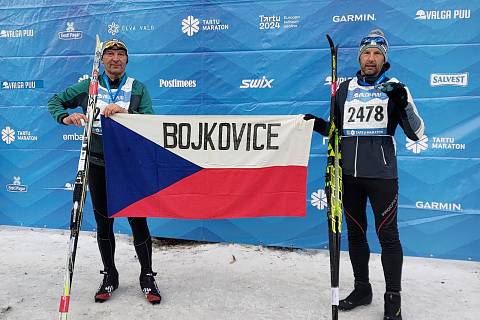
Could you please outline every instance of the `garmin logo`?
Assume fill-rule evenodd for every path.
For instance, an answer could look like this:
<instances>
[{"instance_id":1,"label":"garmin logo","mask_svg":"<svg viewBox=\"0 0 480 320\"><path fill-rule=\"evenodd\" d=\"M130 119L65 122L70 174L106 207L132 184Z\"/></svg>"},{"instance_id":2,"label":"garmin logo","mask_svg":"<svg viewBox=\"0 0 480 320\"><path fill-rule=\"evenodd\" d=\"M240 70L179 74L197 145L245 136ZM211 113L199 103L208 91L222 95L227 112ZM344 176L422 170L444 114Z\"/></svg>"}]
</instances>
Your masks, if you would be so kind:
<instances>
[{"instance_id":1,"label":"garmin logo","mask_svg":"<svg viewBox=\"0 0 480 320\"><path fill-rule=\"evenodd\" d=\"M374 13L368 14L358 14L340 15L334 16L332 17L332 21L336 23L349 22L359 22L370 21L374 21L376 20L375 15Z\"/></svg>"},{"instance_id":2,"label":"garmin logo","mask_svg":"<svg viewBox=\"0 0 480 320\"><path fill-rule=\"evenodd\" d=\"M168 80L164 79L160 79L159 82L159 87L164 88L162 87L169 88L194 88L198 85L197 84L196 80L182 80L174 79Z\"/></svg>"},{"instance_id":3,"label":"garmin logo","mask_svg":"<svg viewBox=\"0 0 480 320\"><path fill-rule=\"evenodd\" d=\"M246 79L242 80L242 85L241 83L240 88L244 89L251 88L265 89L266 88L272 88L272 84L275 79L270 79L270 80L265 76L261 77L263 78L257 79Z\"/></svg>"},{"instance_id":4,"label":"garmin logo","mask_svg":"<svg viewBox=\"0 0 480 320\"><path fill-rule=\"evenodd\" d=\"M464 72L466 73L435 73L431 74L430 79L430 84L432 87L439 86L468 86L468 73Z\"/></svg>"},{"instance_id":5,"label":"garmin logo","mask_svg":"<svg viewBox=\"0 0 480 320\"><path fill-rule=\"evenodd\" d=\"M461 19L470 19L471 15L471 9L457 9L453 10L417 10L415 20L440 20Z\"/></svg>"},{"instance_id":6,"label":"garmin logo","mask_svg":"<svg viewBox=\"0 0 480 320\"><path fill-rule=\"evenodd\" d=\"M441 202L437 202L431 201L433 202L423 201L417 201L415 205L416 205L416 208L421 209L425 209L443 211L453 211L458 212L462 211L462 209L461 204L457 203L453 203L445 202L446 203Z\"/></svg>"}]
</instances>

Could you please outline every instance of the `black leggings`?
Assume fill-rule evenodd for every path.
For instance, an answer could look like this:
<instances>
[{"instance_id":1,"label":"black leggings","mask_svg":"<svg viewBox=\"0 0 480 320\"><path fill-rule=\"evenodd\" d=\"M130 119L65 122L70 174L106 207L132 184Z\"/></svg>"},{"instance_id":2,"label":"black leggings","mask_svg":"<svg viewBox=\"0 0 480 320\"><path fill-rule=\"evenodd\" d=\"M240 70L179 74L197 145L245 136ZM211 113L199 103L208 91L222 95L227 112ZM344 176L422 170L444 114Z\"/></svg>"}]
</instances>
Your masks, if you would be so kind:
<instances>
[{"instance_id":1,"label":"black leggings","mask_svg":"<svg viewBox=\"0 0 480 320\"><path fill-rule=\"evenodd\" d=\"M369 282L369 272L368 267L370 252L366 236L367 224L366 206L368 198L372 207L375 219L376 232L382 249L381 257L386 285L386 291L401 292L401 281L403 258L403 252L399 237L397 222L398 192L398 179L383 179L355 178L351 176L343 176L343 202L348 232L349 253L356 282Z\"/></svg>"},{"instance_id":2,"label":"black leggings","mask_svg":"<svg viewBox=\"0 0 480 320\"><path fill-rule=\"evenodd\" d=\"M111 271L116 272L114 257L115 253L115 239L113 229L114 219L108 217L107 212L106 182L105 179L105 167L89 163L89 175L88 179L94 214L97 226L97 241L103 264L106 271ZM141 267L141 273L148 273L152 272L152 242L147 223L146 218L127 218L131 228L134 241L134 245Z\"/></svg>"}]
</instances>

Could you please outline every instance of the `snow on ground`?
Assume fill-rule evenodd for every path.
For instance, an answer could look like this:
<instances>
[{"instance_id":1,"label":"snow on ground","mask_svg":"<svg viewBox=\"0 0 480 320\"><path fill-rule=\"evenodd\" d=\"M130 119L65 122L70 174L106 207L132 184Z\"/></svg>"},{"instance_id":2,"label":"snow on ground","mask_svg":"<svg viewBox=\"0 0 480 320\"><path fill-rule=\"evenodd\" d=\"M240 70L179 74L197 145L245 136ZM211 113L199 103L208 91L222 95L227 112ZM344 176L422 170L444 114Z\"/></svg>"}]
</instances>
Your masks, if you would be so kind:
<instances>
[{"instance_id":1,"label":"snow on ground","mask_svg":"<svg viewBox=\"0 0 480 320\"><path fill-rule=\"evenodd\" d=\"M69 319L121 320L140 319L196 320L251 319L331 319L329 261L327 250L284 250L247 245L225 244L208 244L154 245L154 268L158 273L157 280L163 299L160 305L152 306L144 298L139 288L138 280L139 266L130 237L123 235L117 236L116 264L120 274L120 286L110 301L100 304L93 302L93 295L101 280L101 264L94 233L82 232L79 241L73 285ZM59 302L62 289L69 231L36 229L0 226L0 319L23 319L36 320L57 319ZM406 257L404 262L403 301L403 315L405 320L472 320L480 318L480 262L427 259ZM376 254L371 257L370 267L374 298L371 305L347 312L340 312L339 320L382 320L384 283L380 259ZM341 273L340 296L344 297L351 290L353 281L348 254L343 251L341 259Z\"/></svg>"}]
</instances>

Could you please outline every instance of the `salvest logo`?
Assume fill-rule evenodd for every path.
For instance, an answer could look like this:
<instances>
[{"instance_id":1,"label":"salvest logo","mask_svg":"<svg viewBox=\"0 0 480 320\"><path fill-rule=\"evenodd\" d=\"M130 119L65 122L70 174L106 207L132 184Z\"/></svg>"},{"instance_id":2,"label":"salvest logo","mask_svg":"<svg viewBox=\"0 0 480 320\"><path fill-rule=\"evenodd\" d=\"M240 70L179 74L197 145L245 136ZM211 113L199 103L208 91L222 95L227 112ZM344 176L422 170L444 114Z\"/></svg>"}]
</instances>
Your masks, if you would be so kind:
<instances>
[{"instance_id":1,"label":"salvest logo","mask_svg":"<svg viewBox=\"0 0 480 320\"><path fill-rule=\"evenodd\" d=\"M319 210L324 210L327 206L327 197L325 192L323 189L319 189L317 192L313 192L311 195L311 199L310 201L311 205L315 207Z\"/></svg>"},{"instance_id":2,"label":"salvest logo","mask_svg":"<svg viewBox=\"0 0 480 320\"><path fill-rule=\"evenodd\" d=\"M439 20L462 19L470 19L471 15L471 10L469 9L442 10L423 10L421 9L416 12L415 20Z\"/></svg>"},{"instance_id":3,"label":"salvest logo","mask_svg":"<svg viewBox=\"0 0 480 320\"><path fill-rule=\"evenodd\" d=\"M7 144L11 144L14 140L15 142L15 131L11 128L7 126L3 129L2 130L2 141L3 141Z\"/></svg>"},{"instance_id":4,"label":"salvest logo","mask_svg":"<svg viewBox=\"0 0 480 320\"><path fill-rule=\"evenodd\" d=\"M428 149L428 138L425 134L422 138L417 141L414 141L408 138L406 138L407 143L406 144L406 148L416 154L418 154L423 151Z\"/></svg>"},{"instance_id":5,"label":"salvest logo","mask_svg":"<svg viewBox=\"0 0 480 320\"><path fill-rule=\"evenodd\" d=\"M275 79L270 79L270 80L265 76L261 77L263 78L257 79L246 79L242 80L242 85L241 83L240 88L244 89L253 88L263 89L268 88L272 88L272 84Z\"/></svg>"},{"instance_id":6,"label":"salvest logo","mask_svg":"<svg viewBox=\"0 0 480 320\"><path fill-rule=\"evenodd\" d=\"M61 40L77 40L82 38L83 34L83 32L81 31L75 31L74 23L72 22L67 22L67 24L66 31L60 32L58 34L58 38Z\"/></svg>"},{"instance_id":7,"label":"salvest logo","mask_svg":"<svg viewBox=\"0 0 480 320\"><path fill-rule=\"evenodd\" d=\"M368 13L366 14L355 14L341 15L337 15L332 17L332 21L336 23L341 23L345 22L346 23L353 22L374 21L376 20L375 15L374 13Z\"/></svg>"},{"instance_id":8,"label":"salvest logo","mask_svg":"<svg viewBox=\"0 0 480 320\"><path fill-rule=\"evenodd\" d=\"M464 73L435 73L431 74L430 79L430 84L432 87L439 86L468 86L468 73L466 72Z\"/></svg>"},{"instance_id":9,"label":"salvest logo","mask_svg":"<svg viewBox=\"0 0 480 320\"><path fill-rule=\"evenodd\" d=\"M14 175L12 184L7 184L6 187L7 192L27 192L27 186L21 184L21 179L19 176L15 176Z\"/></svg>"}]
</instances>

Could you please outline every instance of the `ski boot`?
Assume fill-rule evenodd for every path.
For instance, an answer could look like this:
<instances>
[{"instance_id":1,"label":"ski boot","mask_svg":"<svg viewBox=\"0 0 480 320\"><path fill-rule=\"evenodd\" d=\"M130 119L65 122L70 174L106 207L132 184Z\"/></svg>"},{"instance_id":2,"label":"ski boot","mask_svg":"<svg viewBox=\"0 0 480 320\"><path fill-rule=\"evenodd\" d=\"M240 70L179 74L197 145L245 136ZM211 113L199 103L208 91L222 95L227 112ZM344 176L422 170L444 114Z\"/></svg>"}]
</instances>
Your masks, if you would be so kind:
<instances>
[{"instance_id":1,"label":"ski boot","mask_svg":"<svg viewBox=\"0 0 480 320\"><path fill-rule=\"evenodd\" d=\"M161 302L161 296L154 277L158 274L154 272L148 272L150 273L141 274L139 278L140 284L142 291L145 295L146 299L153 305L158 304Z\"/></svg>"},{"instance_id":2,"label":"ski boot","mask_svg":"<svg viewBox=\"0 0 480 320\"><path fill-rule=\"evenodd\" d=\"M115 291L118 287L119 283L118 276L118 272L115 270L111 272L109 271L100 271L100 273L104 275L103 281L102 282L95 295L95 302L103 303L104 302L108 300L111 296L113 291Z\"/></svg>"},{"instance_id":3,"label":"ski boot","mask_svg":"<svg viewBox=\"0 0 480 320\"><path fill-rule=\"evenodd\" d=\"M401 297L399 292L389 292L387 291L384 295L384 320L402 320L401 311Z\"/></svg>"},{"instance_id":4,"label":"ski boot","mask_svg":"<svg viewBox=\"0 0 480 320\"><path fill-rule=\"evenodd\" d=\"M339 303L338 309L344 311L350 310L356 308L357 306L368 305L372 302L372 289L370 283L355 282L354 286L354 290L344 299L340 300Z\"/></svg>"}]
</instances>

